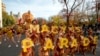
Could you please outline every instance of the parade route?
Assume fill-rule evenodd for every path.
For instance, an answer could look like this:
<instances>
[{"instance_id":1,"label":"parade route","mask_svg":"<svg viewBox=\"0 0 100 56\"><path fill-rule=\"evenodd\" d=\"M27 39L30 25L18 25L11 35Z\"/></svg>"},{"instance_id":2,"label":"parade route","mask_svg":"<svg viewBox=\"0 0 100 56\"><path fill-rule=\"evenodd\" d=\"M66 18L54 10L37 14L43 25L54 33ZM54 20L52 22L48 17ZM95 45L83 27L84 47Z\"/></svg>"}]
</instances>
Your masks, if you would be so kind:
<instances>
[{"instance_id":1,"label":"parade route","mask_svg":"<svg viewBox=\"0 0 100 56\"><path fill-rule=\"evenodd\" d=\"M21 50L21 43L18 43L19 47L16 47L13 43L12 46L9 48L8 46L9 42L3 40L2 44L0 44L0 56L18 56L20 54ZM100 56L100 40L99 38L98 45L96 51L96 56ZM37 50L39 46L35 46L35 51L36 49L35 54L35 56L38 56L38 51ZM91 53L87 53L86 56L93 56L93 54ZM76 56L82 56L82 55L77 53ZM22 40L23 38L25 36L22 36Z\"/></svg>"}]
</instances>

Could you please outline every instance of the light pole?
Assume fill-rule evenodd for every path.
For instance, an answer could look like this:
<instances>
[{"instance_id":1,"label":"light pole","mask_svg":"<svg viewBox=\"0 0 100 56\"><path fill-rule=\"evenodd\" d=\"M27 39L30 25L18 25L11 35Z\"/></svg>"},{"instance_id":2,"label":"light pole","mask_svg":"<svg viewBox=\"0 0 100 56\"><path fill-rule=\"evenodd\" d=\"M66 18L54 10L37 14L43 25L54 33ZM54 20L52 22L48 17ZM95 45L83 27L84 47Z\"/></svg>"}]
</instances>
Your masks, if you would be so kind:
<instances>
[{"instance_id":1,"label":"light pole","mask_svg":"<svg viewBox=\"0 0 100 56\"><path fill-rule=\"evenodd\" d=\"M2 28L2 1L0 0L0 28Z\"/></svg>"}]
</instances>

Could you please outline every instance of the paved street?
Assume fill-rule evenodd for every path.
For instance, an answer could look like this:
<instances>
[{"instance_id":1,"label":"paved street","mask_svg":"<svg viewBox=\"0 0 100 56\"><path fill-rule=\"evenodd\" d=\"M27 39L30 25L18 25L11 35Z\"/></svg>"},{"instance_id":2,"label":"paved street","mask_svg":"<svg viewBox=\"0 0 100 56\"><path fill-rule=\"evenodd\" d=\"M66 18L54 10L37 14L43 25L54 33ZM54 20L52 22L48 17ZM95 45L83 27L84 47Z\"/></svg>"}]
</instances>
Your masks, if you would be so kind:
<instances>
[{"instance_id":1,"label":"paved street","mask_svg":"<svg viewBox=\"0 0 100 56\"><path fill-rule=\"evenodd\" d=\"M9 42L5 41L4 40L2 44L0 44L0 56L18 56L20 54L21 50L21 44L19 42L19 47L17 47L13 44L12 43L12 47L8 48L8 46ZM97 49L96 50L96 56L100 56L100 40L99 40ZM35 55L38 56L37 53L38 53L37 48L38 50L38 46L35 47L36 53ZM87 53L87 56L93 56L92 53ZM76 56L83 56L80 54L76 54ZM23 37L24 37L24 36L23 35ZM23 38L22 37L22 39L23 39Z\"/></svg>"}]
</instances>

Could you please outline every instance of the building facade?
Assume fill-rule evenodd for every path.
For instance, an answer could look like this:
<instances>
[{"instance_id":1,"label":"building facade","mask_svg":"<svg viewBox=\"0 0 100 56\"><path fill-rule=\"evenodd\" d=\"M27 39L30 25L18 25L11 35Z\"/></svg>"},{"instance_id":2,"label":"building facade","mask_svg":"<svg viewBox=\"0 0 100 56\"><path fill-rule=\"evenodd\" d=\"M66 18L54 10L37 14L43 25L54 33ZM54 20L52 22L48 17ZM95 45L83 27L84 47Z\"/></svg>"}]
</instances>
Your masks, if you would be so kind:
<instances>
[{"instance_id":1,"label":"building facade","mask_svg":"<svg viewBox=\"0 0 100 56\"><path fill-rule=\"evenodd\" d=\"M2 0L0 0L0 28L2 28Z\"/></svg>"},{"instance_id":2,"label":"building facade","mask_svg":"<svg viewBox=\"0 0 100 56\"><path fill-rule=\"evenodd\" d=\"M6 11L6 7L4 3L2 3L2 11Z\"/></svg>"}]
</instances>

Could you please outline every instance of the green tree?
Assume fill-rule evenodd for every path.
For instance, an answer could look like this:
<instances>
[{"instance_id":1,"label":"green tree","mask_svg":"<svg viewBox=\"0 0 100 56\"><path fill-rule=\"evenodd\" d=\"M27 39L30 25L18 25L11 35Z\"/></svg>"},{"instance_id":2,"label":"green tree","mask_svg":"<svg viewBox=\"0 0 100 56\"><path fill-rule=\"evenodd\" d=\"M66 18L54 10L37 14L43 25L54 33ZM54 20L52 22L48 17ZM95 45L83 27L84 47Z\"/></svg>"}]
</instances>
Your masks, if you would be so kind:
<instances>
[{"instance_id":1,"label":"green tree","mask_svg":"<svg viewBox=\"0 0 100 56\"><path fill-rule=\"evenodd\" d=\"M15 18L14 20L13 16L7 14L9 13L3 11L2 13L3 21L3 27L10 26L14 24L15 24Z\"/></svg>"},{"instance_id":2,"label":"green tree","mask_svg":"<svg viewBox=\"0 0 100 56\"><path fill-rule=\"evenodd\" d=\"M57 25L61 25L59 24L65 23L65 21L62 17L58 15L55 15L50 17L51 21L55 23Z\"/></svg>"}]
</instances>

